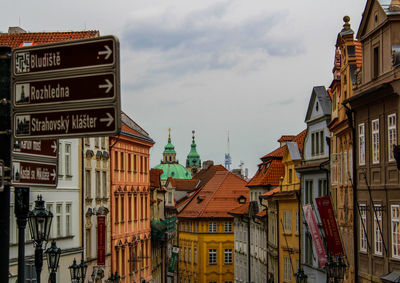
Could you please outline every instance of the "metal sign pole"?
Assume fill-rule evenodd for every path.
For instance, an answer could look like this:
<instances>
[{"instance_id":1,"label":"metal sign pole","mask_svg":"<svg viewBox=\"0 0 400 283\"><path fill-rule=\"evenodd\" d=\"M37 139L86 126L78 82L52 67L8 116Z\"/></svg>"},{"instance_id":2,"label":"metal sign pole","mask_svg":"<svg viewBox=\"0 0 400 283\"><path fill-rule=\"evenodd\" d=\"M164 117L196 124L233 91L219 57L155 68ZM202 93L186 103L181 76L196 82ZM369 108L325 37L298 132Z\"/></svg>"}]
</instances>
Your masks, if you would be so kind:
<instances>
[{"instance_id":1,"label":"metal sign pole","mask_svg":"<svg viewBox=\"0 0 400 283\"><path fill-rule=\"evenodd\" d=\"M11 48L2 46L0 49L0 123L0 159L4 162L4 166L9 170L5 170L3 172L4 176L6 171L10 174L11 160L11 117L10 96L11 56ZM9 250L10 228L10 184L9 179L4 186L4 190L0 190L0 227L2 227L2 231L0 234L0 243L2 243L2 247L0 250L0 282L8 282L9 274Z\"/></svg>"}]
</instances>

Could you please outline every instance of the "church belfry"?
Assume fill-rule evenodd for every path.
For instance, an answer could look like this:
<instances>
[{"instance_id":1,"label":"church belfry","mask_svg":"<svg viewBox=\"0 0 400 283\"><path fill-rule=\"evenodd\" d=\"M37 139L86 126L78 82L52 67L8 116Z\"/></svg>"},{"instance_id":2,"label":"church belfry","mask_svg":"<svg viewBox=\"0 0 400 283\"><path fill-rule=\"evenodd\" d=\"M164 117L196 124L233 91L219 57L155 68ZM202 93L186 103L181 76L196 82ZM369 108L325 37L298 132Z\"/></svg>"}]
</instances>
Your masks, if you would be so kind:
<instances>
[{"instance_id":1,"label":"church belfry","mask_svg":"<svg viewBox=\"0 0 400 283\"><path fill-rule=\"evenodd\" d=\"M171 142L171 128L168 129L169 133L168 138L168 142L166 146L165 147L163 154L163 159L162 163L167 164L173 164L178 163L176 160L176 152L174 148L174 146Z\"/></svg>"},{"instance_id":2,"label":"church belfry","mask_svg":"<svg viewBox=\"0 0 400 283\"><path fill-rule=\"evenodd\" d=\"M191 148L186 160L186 168L193 174L197 173L201 168L201 163L200 156L197 152L196 148L197 146L195 142L195 135L194 137L195 132L193 129L192 134L192 139Z\"/></svg>"}]
</instances>

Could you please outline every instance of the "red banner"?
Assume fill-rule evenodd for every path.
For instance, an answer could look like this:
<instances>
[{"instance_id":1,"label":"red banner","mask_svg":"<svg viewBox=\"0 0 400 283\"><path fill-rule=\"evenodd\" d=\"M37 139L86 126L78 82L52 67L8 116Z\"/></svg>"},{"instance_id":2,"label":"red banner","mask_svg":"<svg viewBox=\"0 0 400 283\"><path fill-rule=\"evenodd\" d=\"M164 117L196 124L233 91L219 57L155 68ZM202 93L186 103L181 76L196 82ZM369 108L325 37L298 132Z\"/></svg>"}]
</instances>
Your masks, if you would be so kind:
<instances>
[{"instance_id":1,"label":"red banner","mask_svg":"<svg viewBox=\"0 0 400 283\"><path fill-rule=\"evenodd\" d=\"M105 257L106 245L105 241L106 225L106 218L104 215L100 215L98 216L97 217L97 240L98 238L97 245L97 265L100 266L104 266L105 264Z\"/></svg>"},{"instance_id":2,"label":"red banner","mask_svg":"<svg viewBox=\"0 0 400 283\"><path fill-rule=\"evenodd\" d=\"M307 223L308 224L308 228L312 238L317 255L319 263L321 267L324 267L328 261L327 258L325 250L317 223L316 219L313 212L312 208L310 204L307 204L303 206L304 215Z\"/></svg>"},{"instance_id":3,"label":"red banner","mask_svg":"<svg viewBox=\"0 0 400 283\"><path fill-rule=\"evenodd\" d=\"M337 225L330 197L328 196L323 196L325 197L315 198L318 207L319 213L325 234L325 236L327 243L328 249L331 255L336 256L343 256L344 254L343 246L342 245L339 231Z\"/></svg>"}]
</instances>

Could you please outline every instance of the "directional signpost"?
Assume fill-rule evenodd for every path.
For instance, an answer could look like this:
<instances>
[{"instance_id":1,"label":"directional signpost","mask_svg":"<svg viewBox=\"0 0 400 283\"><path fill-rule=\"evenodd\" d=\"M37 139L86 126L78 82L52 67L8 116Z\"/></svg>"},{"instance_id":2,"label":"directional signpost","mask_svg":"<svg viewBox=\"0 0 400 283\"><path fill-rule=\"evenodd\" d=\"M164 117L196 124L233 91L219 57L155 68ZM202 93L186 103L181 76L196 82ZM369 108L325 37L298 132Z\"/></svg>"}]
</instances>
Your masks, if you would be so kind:
<instances>
[{"instance_id":1,"label":"directional signpost","mask_svg":"<svg viewBox=\"0 0 400 283\"><path fill-rule=\"evenodd\" d=\"M89 39L18 48L12 53L12 118L14 142L13 159L13 185L57 187L57 154L58 138L67 138L93 136L113 136L119 133L121 125L119 58L119 41L114 35Z\"/></svg>"},{"instance_id":2,"label":"directional signpost","mask_svg":"<svg viewBox=\"0 0 400 283\"><path fill-rule=\"evenodd\" d=\"M119 42L114 36L106 36L90 39L64 42L48 45L42 45L19 48L13 52L12 63L12 101L14 138L18 140L95 136L113 136L118 134L121 126L120 113Z\"/></svg>"}]
</instances>

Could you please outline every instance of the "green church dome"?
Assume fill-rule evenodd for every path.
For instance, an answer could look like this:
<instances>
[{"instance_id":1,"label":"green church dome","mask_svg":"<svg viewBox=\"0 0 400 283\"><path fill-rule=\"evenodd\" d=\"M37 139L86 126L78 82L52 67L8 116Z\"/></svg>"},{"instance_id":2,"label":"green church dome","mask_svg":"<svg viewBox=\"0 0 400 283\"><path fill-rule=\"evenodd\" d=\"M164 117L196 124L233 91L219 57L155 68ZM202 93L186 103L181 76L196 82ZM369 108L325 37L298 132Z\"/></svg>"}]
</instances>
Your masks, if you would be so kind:
<instances>
[{"instance_id":1,"label":"green church dome","mask_svg":"<svg viewBox=\"0 0 400 283\"><path fill-rule=\"evenodd\" d=\"M200 155L198 153L196 148L197 146L195 142L195 137L194 135L195 131L192 131L193 134L192 139L191 149L187 157L186 163L186 167L200 167L201 165Z\"/></svg>"},{"instance_id":2,"label":"green church dome","mask_svg":"<svg viewBox=\"0 0 400 283\"><path fill-rule=\"evenodd\" d=\"M178 163L173 164L169 164L165 163L164 164L160 164L154 167L156 169L161 169L163 170L163 174L161 176L161 180L166 180L169 178L167 177L172 177L174 179L191 179L192 177L191 173L183 166Z\"/></svg>"}]
</instances>

